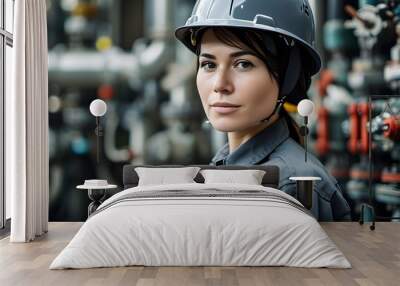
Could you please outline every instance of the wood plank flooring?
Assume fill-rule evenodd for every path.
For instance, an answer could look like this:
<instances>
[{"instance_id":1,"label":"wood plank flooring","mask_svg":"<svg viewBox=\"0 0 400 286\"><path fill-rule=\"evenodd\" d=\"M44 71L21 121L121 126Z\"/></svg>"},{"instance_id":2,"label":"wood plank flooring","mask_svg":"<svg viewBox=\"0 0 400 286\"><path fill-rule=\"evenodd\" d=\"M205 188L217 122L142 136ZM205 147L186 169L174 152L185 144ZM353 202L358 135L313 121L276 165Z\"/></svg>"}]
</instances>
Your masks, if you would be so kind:
<instances>
[{"instance_id":1,"label":"wood plank flooring","mask_svg":"<svg viewBox=\"0 0 400 286\"><path fill-rule=\"evenodd\" d=\"M280 267L129 267L76 270L48 270L50 263L66 245L83 223L49 223L49 233L30 243L9 243L9 238L0 240L0 286L33 285L77 286L97 285L176 286L184 285L203 286L223 285L230 286L296 285L380 285L385 286L400 285L400 223L377 223L375 231L370 231L367 225L360 226L357 222L347 223L325 223L321 224L331 238L343 252L354 268L348 270L338 269L315 269Z\"/></svg>"}]
</instances>

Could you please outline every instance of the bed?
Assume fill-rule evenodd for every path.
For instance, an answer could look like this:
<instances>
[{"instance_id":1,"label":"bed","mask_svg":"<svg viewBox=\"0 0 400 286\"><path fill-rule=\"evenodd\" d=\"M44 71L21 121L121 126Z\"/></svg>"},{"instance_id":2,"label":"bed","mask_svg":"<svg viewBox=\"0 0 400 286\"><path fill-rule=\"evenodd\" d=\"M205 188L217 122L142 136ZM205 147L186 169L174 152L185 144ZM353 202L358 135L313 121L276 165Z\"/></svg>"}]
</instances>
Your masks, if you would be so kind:
<instances>
[{"instance_id":1,"label":"bed","mask_svg":"<svg viewBox=\"0 0 400 286\"><path fill-rule=\"evenodd\" d=\"M275 166L224 166L194 165L204 172L208 170L237 170L238 177L249 170L265 171L259 180L260 184L229 182L221 183L210 181L198 171L192 182L140 185L137 167L147 169L175 168L179 169L183 166L134 166L128 165L123 168L124 190L109 198L100 205L96 212L91 215L71 241L52 262L50 269L109 267L137 265L152 266L270 266L350 268L350 263L327 235L312 215L300 202L276 188L279 181L279 169Z\"/></svg>"}]
</instances>

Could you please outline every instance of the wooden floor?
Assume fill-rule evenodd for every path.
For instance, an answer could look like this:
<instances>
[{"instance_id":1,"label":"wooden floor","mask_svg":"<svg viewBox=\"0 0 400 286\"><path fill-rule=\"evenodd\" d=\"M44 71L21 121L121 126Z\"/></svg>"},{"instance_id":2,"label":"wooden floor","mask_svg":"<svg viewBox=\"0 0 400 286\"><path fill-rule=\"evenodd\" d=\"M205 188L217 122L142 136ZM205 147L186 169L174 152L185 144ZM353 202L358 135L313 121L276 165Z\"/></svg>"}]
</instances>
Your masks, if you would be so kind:
<instances>
[{"instance_id":1,"label":"wooden floor","mask_svg":"<svg viewBox=\"0 0 400 286\"><path fill-rule=\"evenodd\" d=\"M142 286L165 285L169 286L190 285L225 285L229 286L240 285L252 286L271 285L378 285L386 286L400 285L400 223L377 223L375 231L370 231L367 225L361 226L355 223L323 223L322 225L329 235L343 252L352 264L353 268L348 270L334 269L314 269L279 267L129 267L76 270L48 270L50 263L79 229L82 223L50 223L49 233L31 243L9 243L9 238L1 239L0 244L0 286L35 285L75 286L88 285L133 285Z\"/></svg>"}]
</instances>

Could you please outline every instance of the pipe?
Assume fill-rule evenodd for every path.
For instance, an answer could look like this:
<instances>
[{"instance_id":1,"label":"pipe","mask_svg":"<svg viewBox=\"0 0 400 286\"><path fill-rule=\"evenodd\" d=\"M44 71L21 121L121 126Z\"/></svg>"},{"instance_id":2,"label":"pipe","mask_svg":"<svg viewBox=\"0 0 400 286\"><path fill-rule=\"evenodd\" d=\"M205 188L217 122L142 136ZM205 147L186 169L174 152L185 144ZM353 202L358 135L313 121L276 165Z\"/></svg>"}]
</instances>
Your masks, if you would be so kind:
<instances>
[{"instance_id":1,"label":"pipe","mask_svg":"<svg viewBox=\"0 0 400 286\"><path fill-rule=\"evenodd\" d=\"M119 123L119 117L117 113L114 105L110 102L108 104L108 113L105 119L105 131L104 144L104 151L106 156L110 161L115 162L119 162L130 161L132 158L132 152L129 148L119 149L116 147L115 142L116 134Z\"/></svg>"},{"instance_id":2,"label":"pipe","mask_svg":"<svg viewBox=\"0 0 400 286\"><path fill-rule=\"evenodd\" d=\"M148 35L155 40L147 47L142 48L140 39L135 43L133 53L128 53L119 48L115 47L103 52L82 50L64 51L62 47L57 47L49 52L49 81L63 85L72 85L75 87L94 87L104 83L114 84L122 81L128 81L133 89L141 86L144 80L155 77L161 74L174 57L174 41L172 32L173 28L174 16L173 9L174 0L146 0L147 21L149 24ZM162 6L164 9L157 9Z\"/></svg>"}]
</instances>

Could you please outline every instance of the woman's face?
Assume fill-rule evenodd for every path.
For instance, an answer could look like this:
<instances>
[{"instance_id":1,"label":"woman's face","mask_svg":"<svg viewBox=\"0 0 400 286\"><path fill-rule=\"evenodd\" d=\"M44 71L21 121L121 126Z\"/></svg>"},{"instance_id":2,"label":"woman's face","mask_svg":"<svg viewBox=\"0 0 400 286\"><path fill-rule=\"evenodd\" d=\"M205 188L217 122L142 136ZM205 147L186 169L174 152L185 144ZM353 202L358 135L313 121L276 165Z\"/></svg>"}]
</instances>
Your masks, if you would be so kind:
<instances>
[{"instance_id":1,"label":"woman's face","mask_svg":"<svg viewBox=\"0 0 400 286\"><path fill-rule=\"evenodd\" d=\"M205 112L213 127L220 131L227 132L243 131L249 128L259 125L261 120L270 115L275 107L279 91L277 82L268 71L267 67L261 59L257 57L246 46L241 49L230 46L217 39L211 28L203 34L199 59L199 68L197 76L197 86ZM226 103L234 105L233 107L223 107Z\"/></svg>"}]
</instances>

